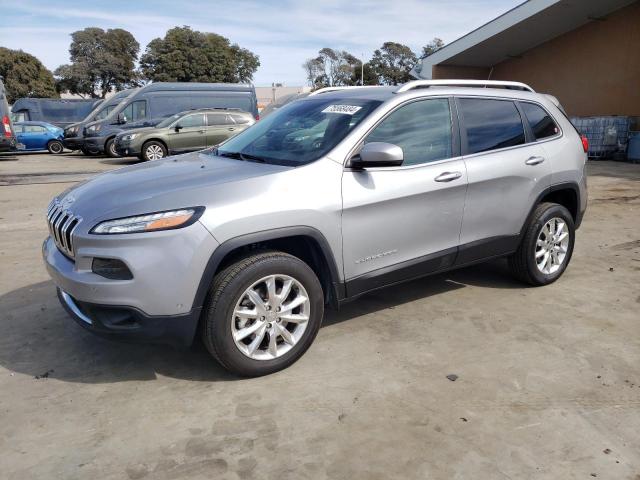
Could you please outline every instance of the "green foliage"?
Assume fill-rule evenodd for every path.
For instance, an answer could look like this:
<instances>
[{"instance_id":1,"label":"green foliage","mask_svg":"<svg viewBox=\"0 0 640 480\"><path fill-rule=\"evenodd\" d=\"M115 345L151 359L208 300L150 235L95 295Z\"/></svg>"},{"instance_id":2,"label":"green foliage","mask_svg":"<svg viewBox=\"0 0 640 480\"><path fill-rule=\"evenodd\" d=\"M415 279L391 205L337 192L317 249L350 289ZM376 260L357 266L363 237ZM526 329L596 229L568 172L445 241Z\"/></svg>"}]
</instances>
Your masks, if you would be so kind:
<instances>
[{"instance_id":1,"label":"green foliage","mask_svg":"<svg viewBox=\"0 0 640 480\"><path fill-rule=\"evenodd\" d=\"M260 63L258 57L247 49L242 48L236 44L231 45L227 38L213 33L194 31L188 26L172 28L167 31L164 38L156 38L150 42L140 60L140 67L143 77L148 80L155 81L190 82L250 82Z\"/></svg>"},{"instance_id":2,"label":"green foliage","mask_svg":"<svg viewBox=\"0 0 640 480\"><path fill-rule=\"evenodd\" d=\"M345 86L358 85L360 82L360 71L361 61L350 53L345 51L340 51L325 47L320 50L318 56L307 60L302 65L305 71L309 85L315 88L320 88L328 86Z\"/></svg>"},{"instance_id":3,"label":"green foliage","mask_svg":"<svg viewBox=\"0 0 640 480\"><path fill-rule=\"evenodd\" d=\"M59 97L55 87L55 82L52 73L35 57L27 53L20 50L11 50L0 46L0 74L4 79L8 102L12 103L19 98L28 97L36 97L55 98Z\"/></svg>"},{"instance_id":4,"label":"green foliage","mask_svg":"<svg viewBox=\"0 0 640 480\"><path fill-rule=\"evenodd\" d=\"M71 33L72 39L69 51L72 64L59 66L56 72L58 91L67 91L85 96L98 97L104 98L110 90L120 90L137 85L138 77L134 67L140 48L139 44L130 32L122 29L114 29L104 30L100 28L92 27Z\"/></svg>"},{"instance_id":5,"label":"green foliage","mask_svg":"<svg viewBox=\"0 0 640 480\"><path fill-rule=\"evenodd\" d=\"M397 85L411 80L410 71L417 61L417 57L408 46L393 42L385 42L380 49L375 50L373 57L369 63L374 74L378 79L380 83L390 85Z\"/></svg>"},{"instance_id":6,"label":"green foliage","mask_svg":"<svg viewBox=\"0 0 640 480\"><path fill-rule=\"evenodd\" d=\"M426 57L434 53L445 46L443 40L435 36L427 45L423 46L422 51L422 58Z\"/></svg>"}]
</instances>

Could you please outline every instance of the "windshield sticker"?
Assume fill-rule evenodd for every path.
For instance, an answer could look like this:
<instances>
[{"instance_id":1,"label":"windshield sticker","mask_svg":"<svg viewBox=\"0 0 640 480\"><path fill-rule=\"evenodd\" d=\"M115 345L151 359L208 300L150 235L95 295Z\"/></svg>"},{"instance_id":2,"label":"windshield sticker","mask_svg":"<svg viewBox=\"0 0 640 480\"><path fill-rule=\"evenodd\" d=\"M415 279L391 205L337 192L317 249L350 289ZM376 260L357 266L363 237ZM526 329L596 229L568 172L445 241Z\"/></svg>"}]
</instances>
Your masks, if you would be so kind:
<instances>
[{"instance_id":1,"label":"windshield sticker","mask_svg":"<svg viewBox=\"0 0 640 480\"><path fill-rule=\"evenodd\" d=\"M331 105L322 110L322 113L336 113L349 115L353 115L363 107L358 106L348 105Z\"/></svg>"}]
</instances>

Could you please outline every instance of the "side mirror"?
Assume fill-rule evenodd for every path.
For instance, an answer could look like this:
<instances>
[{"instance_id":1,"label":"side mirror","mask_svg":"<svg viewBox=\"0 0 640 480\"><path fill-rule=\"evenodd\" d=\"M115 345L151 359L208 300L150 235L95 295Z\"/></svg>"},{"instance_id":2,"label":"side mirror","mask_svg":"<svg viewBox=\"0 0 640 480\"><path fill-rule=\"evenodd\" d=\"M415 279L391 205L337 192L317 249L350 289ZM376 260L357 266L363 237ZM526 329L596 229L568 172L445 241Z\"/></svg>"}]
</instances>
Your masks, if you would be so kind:
<instances>
[{"instance_id":1,"label":"side mirror","mask_svg":"<svg viewBox=\"0 0 640 480\"><path fill-rule=\"evenodd\" d=\"M120 124L124 124L126 123L126 119L123 113L119 113L117 116L117 123Z\"/></svg>"},{"instance_id":2,"label":"side mirror","mask_svg":"<svg viewBox=\"0 0 640 480\"><path fill-rule=\"evenodd\" d=\"M183 127L179 124L175 125L174 130L175 128L175 132L179 132Z\"/></svg>"},{"instance_id":3,"label":"side mirror","mask_svg":"<svg viewBox=\"0 0 640 480\"><path fill-rule=\"evenodd\" d=\"M377 167L382 167L399 166L403 163L404 157L402 148L393 144L382 142L371 142L364 145L359 154L356 155L350 159L350 167L358 169Z\"/></svg>"}]
</instances>

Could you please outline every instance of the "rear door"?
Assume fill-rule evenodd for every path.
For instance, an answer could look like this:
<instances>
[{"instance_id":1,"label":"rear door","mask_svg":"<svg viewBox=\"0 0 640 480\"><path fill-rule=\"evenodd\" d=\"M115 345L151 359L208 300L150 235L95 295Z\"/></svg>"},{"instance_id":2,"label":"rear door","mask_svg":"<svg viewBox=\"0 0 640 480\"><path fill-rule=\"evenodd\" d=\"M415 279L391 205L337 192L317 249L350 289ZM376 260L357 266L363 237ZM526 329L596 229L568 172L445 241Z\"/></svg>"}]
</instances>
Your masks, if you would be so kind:
<instances>
[{"instance_id":1,"label":"rear door","mask_svg":"<svg viewBox=\"0 0 640 480\"><path fill-rule=\"evenodd\" d=\"M346 169L343 175L343 245L344 271L349 296L402 280L445 268L453 264L459 240L467 182L464 162L458 154L456 119L449 98L430 98L410 102L399 106L369 133L364 142L383 142L395 144L403 148L404 162L400 167L381 167L358 170Z\"/></svg>"},{"instance_id":2,"label":"rear door","mask_svg":"<svg viewBox=\"0 0 640 480\"><path fill-rule=\"evenodd\" d=\"M468 176L468 186L460 241L461 245L457 263L462 264L491 256L509 253L517 248L520 231L536 199L551 184L551 163L546 159L544 149L531 138L530 131L525 125L523 115L516 102L511 99L480 97L459 97L457 103L461 125L461 139L463 156Z\"/></svg>"},{"instance_id":3,"label":"rear door","mask_svg":"<svg viewBox=\"0 0 640 480\"><path fill-rule=\"evenodd\" d=\"M183 152L203 149L207 146L205 116L201 113L194 113L183 117L175 123L173 128L170 128L168 136L169 147L172 152Z\"/></svg>"},{"instance_id":4,"label":"rear door","mask_svg":"<svg viewBox=\"0 0 640 480\"><path fill-rule=\"evenodd\" d=\"M236 134L236 131L239 127L228 113L222 112L216 112L214 113L207 113L207 146L213 146L218 145L228 138Z\"/></svg>"}]
</instances>

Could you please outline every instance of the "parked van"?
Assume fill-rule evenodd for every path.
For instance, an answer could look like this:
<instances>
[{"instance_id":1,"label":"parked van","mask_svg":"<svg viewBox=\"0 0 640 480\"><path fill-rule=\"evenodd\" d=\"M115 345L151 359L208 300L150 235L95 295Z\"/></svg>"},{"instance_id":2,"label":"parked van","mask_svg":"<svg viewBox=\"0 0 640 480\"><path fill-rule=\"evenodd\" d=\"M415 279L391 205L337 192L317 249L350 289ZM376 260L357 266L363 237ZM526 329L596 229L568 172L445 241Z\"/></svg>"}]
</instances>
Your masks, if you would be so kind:
<instances>
[{"instance_id":1,"label":"parked van","mask_svg":"<svg viewBox=\"0 0 640 480\"><path fill-rule=\"evenodd\" d=\"M64 131L64 147L71 150L81 150L86 154L87 152L84 146L83 130L87 124L97 121L105 119L110 113L130 96L136 92L138 88L121 90L102 102L95 108L81 121L67 126Z\"/></svg>"},{"instance_id":2,"label":"parked van","mask_svg":"<svg viewBox=\"0 0 640 480\"><path fill-rule=\"evenodd\" d=\"M76 99L29 98L21 98L16 101L12 108L12 122L38 121L50 123L56 126L63 128L84 118L103 101L102 100L92 99L88 100Z\"/></svg>"},{"instance_id":3,"label":"parked van","mask_svg":"<svg viewBox=\"0 0 640 480\"><path fill-rule=\"evenodd\" d=\"M257 99L254 86L241 84L205 83L168 83L160 82L151 84L141 88L123 102L105 118L87 125L84 130L84 148L91 153L105 153L113 158L118 156L114 142L115 136L127 127L124 126L133 122L142 122L147 119L160 119L187 110L205 108L236 108L250 113L258 119Z\"/></svg>"},{"instance_id":4,"label":"parked van","mask_svg":"<svg viewBox=\"0 0 640 480\"><path fill-rule=\"evenodd\" d=\"M10 115L10 110L7 101L4 84L0 76L0 120L2 123L2 127L0 133L0 152L12 150L16 149L16 139L12 125Z\"/></svg>"}]
</instances>

